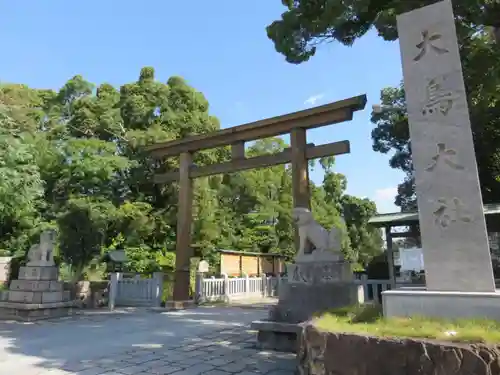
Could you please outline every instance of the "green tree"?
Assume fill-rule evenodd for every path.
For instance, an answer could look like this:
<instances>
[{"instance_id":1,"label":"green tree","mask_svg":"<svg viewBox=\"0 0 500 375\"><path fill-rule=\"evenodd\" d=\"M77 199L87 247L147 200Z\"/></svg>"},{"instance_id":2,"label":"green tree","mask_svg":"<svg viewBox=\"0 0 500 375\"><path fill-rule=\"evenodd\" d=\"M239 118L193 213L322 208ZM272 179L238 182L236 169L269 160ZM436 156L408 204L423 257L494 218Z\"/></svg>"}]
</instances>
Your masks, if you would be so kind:
<instances>
[{"instance_id":1,"label":"green tree","mask_svg":"<svg viewBox=\"0 0 500 375\"><path fill-rule=\"evenodd\" d=\"M196 192L194 200L193 229L193 243L199 254L202 258L207 260L211 264L218 264L219 257L216 251L217 243L220 238L221 230L217 218L217 213L219 210L219 203L217 197L217 191L210 185L210 181L214 177L201 178L196 181Z\"/></svg>"},{"instance_id":2,"label":"green tree","mask_svg":"<svg viewBox=\"0 0 500 375\"><path fill-rule=\"evenodd\" d=\"M74 282L80 280L87 266L100 257L102 247L105 246L106 236L110 223L109 221L110 217L109 213L113 210L112 203L105 201L96 201L90 198L78 198L69 200L64 210L57 219L59 231L59 254L62 260L67 264L71 266L72 280Z\"/></svg>"},{"instance_id":3,"label":"green tree","mask_svg":"<svg viewBox=\"0 0 500 375\"><path fill-rule=\"evenodd\" d=\"M356 251L358 263L365 268L374 257L382 253L382 237L379 229L372 226L368 223L369 219L377 213L376 203L366 198L363 199L346 194L341 198L342 208L346 223L352 249Z\"/></svg>"},{"instance_id":4,"label":"green tree","mask_svg":"<svg viewBox=\"0 0 500 375\"><path fill-rule=\"evenodd\" d=\"M78 196L106 198L112 201L122 201L123 181L118 176L125 173L134 164L127 158L119 155L116 145L112 142L104 141L94 138L75 138L71 137L63 141L53 141L48 153L43 155L42 160L44 164L40 167L43 171L44 179L47 183L46 196L48 201L54 204L58 202L64 202L73 196Z\"/></svg>"},{"instance_id":5,"label":"green tree","mask_svg":"<svg viewBox=\"0 0 500 375\"><path fill-rule=\"evenodd\" d=\"M478 35L463 44L461 48L464 76L467 93L471 123L483 199L485 203L497 202L500 194L500 134L498 130L500 123L500 93L497 88L500 83L500 54L496 54L491 39L484 35ZM396 88L389 88L382 90L381 97L382 104L400 107L401 111L394 112L385 112L381 114L372 114L372 121L378 126L372 131L373 149L378 152L387 153L391 152L390 167L402 170L406 175L405 179L399 186L395 203L404 210L416 209L416 198L414 189L413 166L411 158L411 145L409 137L408 120L405 108L404 90L402 86Z\"/></svg>"},{"instance_id":6,"label":"green tree","mask_svg":"<svg viewBox=\"0 0 500 375\"><path fill-rule=\"evenodd\" d=\"M345 238L343 245L343 250L347 258L357 263L360 267L365 267L371 259L382 251L382 239L379 231L368 224L369 219L376 214L376 206L374 202L366 198L362 199L346 194L347 182L346 177L342 174L334 172L335 159L333 157L319 161L325 172L322 186L313 188L313 213L315 209L319 220L325 227L329 228L333 225L343 230ZM345 222L345 227L340 220L341 215Z\"/></svg>"},{"instance_id":7,"label":"green tree","mask_svg":"<svg viewBox=\"0 0 500 375\"><path fill-rule=\"evenodd\" d=\"M17 84L0 84L0 112L9 117L9 121L3 121L2 129L10 129L19 132L24 132L33 134L39 130L45 116L44 107L48 99L49 101L52 93L48 90L34 90L25 85Z\"/></svg>"},{"instance_id":8,"label":"green tree","mask_svg":"<svg viewBox=\"0 0 500 375\"><path fill-rule=\"evenodd\" d=\"M3 224L0 236L0 246L11 251L28 249L31 237L35 238L41 229L57 227L59 235L59 253L64 265L70 268L73 281L88 276L106 251L119 248L127 251L129 271L150 273L161 268L171 270L175 261L176 217L178 193L178 185L174 183L160 186L153 183L152 174L172 171L178 168L178 158L157 161L142 152L142 147L149 144L219 130L219 121L209 114L208 102L203 95L177 76L164 83L156 81L153 68L143 68L136 82L126 84L118 89L106 83L96 86L78 75L72 78L58 91L32 89L23 85L0 85L0 147L3 152L0 156L0 216ZM196 250L195 255L206 259L215 267L219 261L218 248L286 254L291 259L294 253L292 211L291 169L288 164L270 167L199 179L194 183L192 245ZM335 158L324 158L320 164L328 171L321 186L311 185L314 212L319 222L328 227L341 225L340 217L345 199L345 177L332 171ZM358 245L366 243L363 230L355 226L364 224L363 202L353 202L360 207L349 224L357 228L342 228L350 235L345 238L344 250L351 259L357 259L358 252L351 243ZM254 142L245 150L248 157L272 154L283 151L287 146L281 138L270 138ZM195 153L194 162L200 166L230 160L229 147Z\"/></svg>"},{"instance_id":9,"label":"green tree","mask_svg":"<svg viewBox=\"0 0 500 375\"><path fill-rule=\"evenodd\" d=\"M38 168L35 162L35 149L32 136L25 132L17 133L18 124L6 113L0 111L0 220L2 224L0 232L0 248L4 253L11 254L25 246L29 238L28 234L30 230L34 229L39 221L39 211L43 204L43 197L44 185Z\"/></svg>"},{"instance_id":10,"label":"green tree","mask_svg":"<svg viewBox=\"0 0 500 375\"><path fill-rule=\"evenodd\" d=\"M500 84L500 54L498 50L500 31L500 4L496 1L455 0L453 3L457 28L457 34L462 62L482 191L484 202L497 201L500 193L500 134L498 130L500 118L499 92L497 88ZM377 30L379 35L386 40L397 40L396 15L432 3L436 0L403 1L373 0L347 1L333 0L306 1L302 0L293 0L285 2L288 9L282 16L281 20L273 22L267 29L268 35L274 42L277 51L285 55L287 60L292 63L302 63L314 55L317 46L323 42L337 41L345 45L351 45L373 27ZM374 151L391 154L390 167L402 170L406 175L404 180L399 186L395 204L405 210L414 209L416 205L407 116L405 108L404 90L402 85L396 88L387 88L381 91L381 104L399 107L399 111L372 115L372 121L377 125L372 134Z\"/></svg>"},{"instance_id":11,"label":"green tree","mask_svg":"<svg viewBox=\"0 0 500 375\"><path fill-rule=\"evenodd\" d=\"M267 253L274 253L278 251L287 249L290 245L283 243L283 238L279 238L277 231L279 227L279 217L282 210L280 206L280 194L290 194L282 189L283 178L286 177L286 166L281 165L263 168L237 173L231 178L232 191L237 193L234 206L237 225L236 235L238 239L234 247L241 250L253 251ZM283 140L279 138L272 137L254 142L245 152L248 157L252 157L275 154L284 150L287 146Z\"/></svg>"},{"instance_id":12,"label":"green tree","mask_svg":"<svg viewBox=\"0 0 500 375\"><path fill-rule=\"evenodd\" d=\"M413 1L395 0L282 0L283 5L288 8L282 15L280 20L275 21L267 27L267 35L274 43L277 51L285 56L288 62L298 64L306 61L314 55L319 44L334 41L350 46L359 38L363 36L373 27L377 30L378 34L386 40L392 41L397 39L396 18L398 14L410 11L436 2L436 0L417 0ZM500 40L500 5L497 1L485 0L454 0L453 3L459 34L469 35L482 30Z\"/></svg>"},{"instance_id":13,"label":"green tree","mask_svg":"<svg viewBox=\"0 0 500 375\"><path fill-rule=\"evenodd\" d=\"M45 106L45 137L39 159L46 185L46 198L51 204L47 217L54 216L65 217L69 208L74 208L70 201L84 199L91 204L107 201L113 205L100 206L102 217L106 217L108 229L104 235L102 246L119 246L125 249L132 260L130 265L138 270L150 269L158 251L173 250L175 242L177 189L175 184L159 186L152 183L152 174L172 170L178 166L178 160L173 158L161 163L154 161L142 153L142 147L149 144L214 130L219 127L218 120L208 114L208 103L202 94L192 88L182 78L174 77L165 84L155 80L153 68L143 68L138 81L124 85L118 90L106 83L102 84L94 91L94 85L77 76L69 80L58 93L51 95ZM201 153L194 159L200 165L220 159L224 154L217 150ZM130 224L142 226L142 229L132 228ZM103 211L106 207L110 210L106 215ZM204 206L202 212L209 212Z\"/></svg>"},{"instance_id":14,"label":"green tree","mask_svg":"<svg viewBox=\"0 0 500 375\"><path fill-rule=\"evenodd\" d=\"M294 229L292 217L293 201L292 202L291 168L285 168L282 172L280 178L281 179L278 193L277 214L277 218L275 228L278 244L275 252L285 255L288 259L292 259L295 253L294 239L293 234Z\"/></svg>"},{"instance_id":15,"label":"green tree","mask_svg":"<svg viewBox=\"0 0 500 375\"><path fill-rule=\"evenodd\" d=\"M127 182L129 191L127 198L133 201L139 200L149 203L152 208L151 215L155 217L156 225L148 240L153 248L160 249L167 245L170 251L174 250L176 223L176 213L178 190L177 184L157 185L152 183L152 174L176 170L178 166L178 158L170 158L160 163L152 160L141 152L141 147L154 143L185 137L190 135L207 133L219 129L219 120L209 114L209 105L203 94L191 87L181 77L171 77L166 84L155 80L153 67L142 68L138 81L121 86L119 104L123 132L119 142L124 155L138 164L130 169ZM194 163L200 166L223 160L224 154L218 150L210 150L194 154ZM198 187L194 195L199 196Z\"/></svg>"}]
</instances>

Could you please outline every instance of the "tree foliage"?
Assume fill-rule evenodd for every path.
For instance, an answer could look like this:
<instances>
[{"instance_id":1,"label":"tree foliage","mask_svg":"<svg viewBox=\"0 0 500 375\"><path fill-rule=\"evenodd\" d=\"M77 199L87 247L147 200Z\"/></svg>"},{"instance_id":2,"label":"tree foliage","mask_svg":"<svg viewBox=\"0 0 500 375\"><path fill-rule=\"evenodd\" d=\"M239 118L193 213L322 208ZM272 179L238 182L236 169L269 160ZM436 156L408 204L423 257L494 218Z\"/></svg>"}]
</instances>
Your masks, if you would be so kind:
<instances>
[{"instance_id":1,"label":"tree foliage","mask_svg":"<svg viewBox=\"0 0 500 375\"><path fill-rule=\"evenodd\" d=\"M152 182L153 174L176 170L179 163L178 157L156 162L142 152L143 146L158 142L212 132L220 128L218 120L209 113L209 105L204 95L190 86L181 77L172 77L165 83L155 80L153 68L142 68L139 79L118 89L106 83L96 86L78 75L72 78L58 91L34 89L21 85L0 85L0 118L2 122L0 138L0 218L3 224L0 236L0 247L11 253L19 250L26 251L31 240L45 227L55 227L59 233L58 257L70 267L74 280L84 277L89 267L97 264L107 251L120 248L127 252L129 270L140 272L153 272L162 267L173 267L174 259L178 184L156 185ZM196 256L206 258L213 266L219 262L218 249L230 249L284 254L291 257L294 251L293 241L291 179L290 166L282 165L273 167L199 179L194 183L192 244ZM340 216L345 207L349 212L344 251L354 261L366 262L376 251L370 247L378 234L367 228L368 212L375 213L373 203L345 195L346 179L332 171L334 159L330 158L321 162L327 172L323 186L311 186L315 216L324 226L341 225ZM282 151L287 145L278 137L255 142L245 151L249 157ZM228 147L200 152L194 155L194 162L200 166L229 160Z\"/></svg>"},{"instance_id":2,"label":"tree foliage","mask_svg":"<svg viewBox=\"0 0 500 375\"><path fill-rule=\"evenodd\" d=\"M500 84L500 3L496 1L454 0L453 5L457 29L457 34L462 63L483 198L486 203L497 201L500 194L500 94L498 88ZM397 40L396 15L436 2L436 0L397 1L379 0L317 0L313 1L299 0L291 0L284 3L289 8L282 16L281 20L276 21L267 28L268 35L274 42L277 51L285 55L287 60L292 63L301 63L313 56L319 43L330 41L337 41L345 45L351 45L373 27L384 40ZM380 114L372 114L372 122L377 125L372 132L373 148L376 152L391 153L390 166L405 172L405 178L399 185L395 204L405 210L416 208L411 147L405 101L404 88L402 84L398 87L383 89L381 93L381 104L399 108L399 111L387 111Z\"/></svg>"},{"instance_id":3,"label":"tree foliage","mask_svg":"<svg viewBox=\"0 0 500 375\"><path fill-rule=\"evenodd\" d=\"M350 46L359 38L365 35L370 29L375 28L380 36L389 41L397 40L396 15L437 2L437 0L337 0L282 0L283 5L288 8L282 15L280 20L275 21L267 27L268 37L274 42L277 52L282 53L290 63L301 63L314 56L318 45L324 42L337 41L345 45ZM488 32L492 36L499 36L500 22L500 4L494 0L454 0L453 3L459 34L464 35L480 30Z\"/></svg>"},{"instance_id":4,"label":"tree foliage","mask_svg":"<svg viewBox=\"0 0 500 375\"><path fill-rule=\"evenodd\" d=\"M41 178L40 171L35 160L35 150L29 134L24 133L16 134L8 128L12 125L12 119L6 116L0 119L0 216L2 224L0 228L0 251L5 252L13 248L24 245L27 239L26 233L34 226L37 219L38 212L43 206L44 183Z\"/></svg>"}]
</instances>

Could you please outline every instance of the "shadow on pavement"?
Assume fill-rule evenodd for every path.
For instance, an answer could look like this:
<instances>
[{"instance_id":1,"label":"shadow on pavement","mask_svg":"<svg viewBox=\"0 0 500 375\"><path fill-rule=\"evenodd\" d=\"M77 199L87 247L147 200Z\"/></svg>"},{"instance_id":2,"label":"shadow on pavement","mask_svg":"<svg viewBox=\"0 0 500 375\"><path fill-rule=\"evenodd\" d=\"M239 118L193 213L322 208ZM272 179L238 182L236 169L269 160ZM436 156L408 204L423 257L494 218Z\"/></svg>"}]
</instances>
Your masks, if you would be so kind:
<instances>
[{"instance_id":1,"label":"shadow on pavement","mask_svg":"<svg viewBox=\"0 0 500 375\"><path fill-rule=\"evenodd\" d=\"M250 322L265 317L268 311L262 309L244 309L236 307L200 307L195 309L162 313L139 309L124 309L113 312L103 311L85 311L80 315L65 319L30 323L0 322L0 375L24 374L83 374L87 375L108 374L157 374L187 371L194 374L199 370L204 374L214 370L223 370L229 366L234 374L240 373L267 373L273 369L292 374L291 355L261 352L254 349L256 334L248 330ZM49 371L60 368L67 371Z\"/></svg>"}]
</instances>

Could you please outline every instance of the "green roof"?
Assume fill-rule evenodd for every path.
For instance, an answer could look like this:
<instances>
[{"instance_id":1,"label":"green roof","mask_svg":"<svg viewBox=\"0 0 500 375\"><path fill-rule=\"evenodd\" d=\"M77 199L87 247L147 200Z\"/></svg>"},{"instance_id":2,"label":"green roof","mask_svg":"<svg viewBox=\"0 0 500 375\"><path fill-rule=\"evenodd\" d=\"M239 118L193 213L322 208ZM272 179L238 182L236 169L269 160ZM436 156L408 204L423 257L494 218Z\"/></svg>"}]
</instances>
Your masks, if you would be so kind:
<instances>
[{"instance_id":1,"label":"green roof","mask_svg":"<svg viewBox=\"0 0 500 375\"><path fill-rule=\"evenodd\" d=\"M381 227L389 225L394 226L402 226L411 224L419 221L418 211L410 211L406 212L400 212L380 214L376 215L369 220L369 223L377 227ZM500 214L500 204L496 203L489 204L484 204L484 214L489 215Z\"/></svg>"}]
</instances>

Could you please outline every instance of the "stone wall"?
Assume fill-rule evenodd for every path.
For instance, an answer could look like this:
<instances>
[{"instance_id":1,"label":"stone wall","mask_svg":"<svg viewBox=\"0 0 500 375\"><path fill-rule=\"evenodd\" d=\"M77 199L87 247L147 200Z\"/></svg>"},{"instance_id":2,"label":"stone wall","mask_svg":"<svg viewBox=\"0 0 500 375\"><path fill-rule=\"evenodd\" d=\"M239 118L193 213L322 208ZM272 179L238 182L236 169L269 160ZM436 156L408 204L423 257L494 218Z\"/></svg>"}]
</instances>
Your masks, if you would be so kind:
<instances>
[{"instance_id":1,"label":"stone wall","mask_svg":"<svg viewBox=\"0 0 500 375\"><path fill-rule=\"evenodd\" d=\"M460 375L481 375L500 374L500 346L491 346L480 344L463 344L411 339L379 338L353 334L322 332L311 324L306 324L301 336L298 354L299 366L298 374L305 375L403 375L447 375L451 374Z\"/></svg>"}]
</instances>

